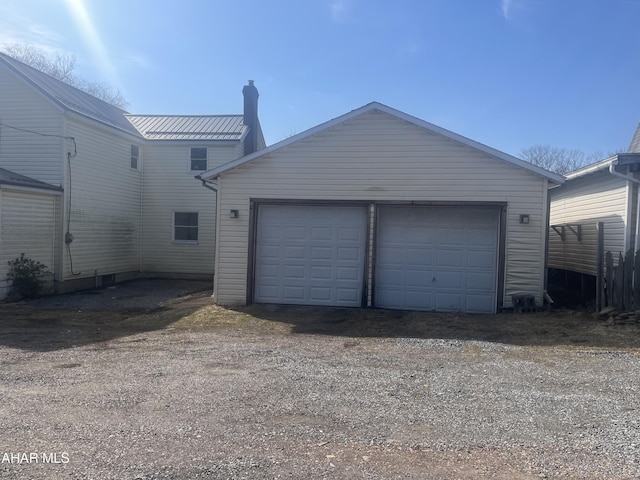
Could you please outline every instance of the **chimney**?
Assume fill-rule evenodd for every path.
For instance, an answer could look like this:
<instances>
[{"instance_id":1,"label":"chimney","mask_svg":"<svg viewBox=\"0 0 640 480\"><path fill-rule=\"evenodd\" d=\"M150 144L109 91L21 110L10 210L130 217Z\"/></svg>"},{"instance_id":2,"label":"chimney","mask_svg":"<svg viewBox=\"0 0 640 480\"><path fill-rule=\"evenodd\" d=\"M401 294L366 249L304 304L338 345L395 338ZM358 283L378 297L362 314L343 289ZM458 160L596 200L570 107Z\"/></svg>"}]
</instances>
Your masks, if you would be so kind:
<instances>
[{"instance_id":1,"label":"chimney","mask_svg":"<svg viewBox=\"0 0 640 480\"><path fill-rule=\"evenodd\" d=\"M244 124L248 126L248 134L245 139L244 154L248 155L254 152L258 149L258 100L259 94L253 80L249 80L247 85L243 87L244 105L244 116L243 120Z\"/></svg>"}]
</instances>

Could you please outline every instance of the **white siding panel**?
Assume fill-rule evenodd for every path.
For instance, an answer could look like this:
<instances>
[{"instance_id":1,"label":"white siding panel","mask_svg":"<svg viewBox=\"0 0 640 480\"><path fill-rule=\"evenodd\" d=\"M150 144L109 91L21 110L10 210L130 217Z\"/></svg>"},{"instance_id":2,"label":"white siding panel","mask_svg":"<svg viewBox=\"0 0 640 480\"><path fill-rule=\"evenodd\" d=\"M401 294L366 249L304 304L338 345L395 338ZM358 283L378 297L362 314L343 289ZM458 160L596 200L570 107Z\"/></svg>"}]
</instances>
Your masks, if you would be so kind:
<instances>
[{"instance_id":1,"label":"white siding panel","mask_svg":"<svg viewBox=\"0 0 640 480\"><path fill-rule=\"evenodd\" d=\"M546 206L543 201L546 183L543 178L483 153L380 112L370 112L225 173L219 180L220 188L219 199L221 212L238 209L240 213L238 220L221 215L218 269L215 282L216 300L223 304L243 304L246 300L246 283L248 248L248 230L250 199L286 199L454 202L507 203L506 275L504 303L511 306L511 294L534 294L540 304L544 279L544 250L543 231L546 227ZM529 225L519 225L519 214L529 214Z\"/></svg>"},{"instance_id":2,"label":"white siding panel","mask_svg":"<svg viewBox=\"0 0 640 480\"><path fill-rule=\"evenodd\" d=\"M56 254L55 250L56 222L56 203L57 199L54 195L19 192L0 189L0 299L7 293L7 282L8 262L17 258L23 253L27 257L45 264L51 272L55 272Z\"/></svg>"},{"instance_id":3,"label":"white siding panel","mask_svg":"<svg viewBox=\"0 0 640 480\"><path fill-rule=\"evenodd\" d=\"M77 156L71 159L71 176L67 175L65 187L65 201L71 193L71 208L70 231L75 237L71 247L73 274L68 256L64 257L64 269L65 279L92 277L96 271L99 276L139 270L140 260L141 194L141 173L130 168L131 139L118 135L105 128L98 128L90 121L68 119L68 134L76 138L77 146ZM65 231L69 203L65 204Z\"/></svg>"},{"instance_id":4,"label":"white siding panel","mask_svg":"<svg viewBox=\"0 0 640 480\"><path fill-rule=\"evenodd\" d=\"M0 126L0 167L58 186L62 184L62 165L63 147L71 147L70 142L57 137L43 136L10 128L6 126ZM0 123L48 135L63 135L63 114L57 107L6 69L0 66Z\"/></svg>"},{"instance_id":5,"label":"white siding panel","mask_svg":"<svg viewBox=\"0 0 640 480\"><path fill-rule=\"evenodd\" d=\"M214 274L216 209L216 193L204 187L201 182L193 178L197 173L187 171L191 146L206 146L200 143L176 143L159 142L147 144L144 149L143 158L144 179L143 192L143 236L142 271L150 273L194 274ZM199 212L198 244L173 243L173 215L174 211ZM235 159L239 149L236 144L229 143L224 145L208 145L208 168L210 169Z\"/></svg>"},{"instance_id":6,"label":"white siding panel","mask_svg":"<svg viewBox=\"0 0 640 480\"><path fill-rule=\"evenodd\" d=\"M597 273L597 235L596 226L597 222L604 222L605 250L612 251L617 263L617 254L628 248L627 227L629 190L626 180L610 175L607 170L568 182L563 186L550 190L551 200L550 225L577 224L582 225L582 240L578 241L577 236L567 229L564 241L552 228L549 232L549 267L593 275Z\"/></svg>"}]
</instances>

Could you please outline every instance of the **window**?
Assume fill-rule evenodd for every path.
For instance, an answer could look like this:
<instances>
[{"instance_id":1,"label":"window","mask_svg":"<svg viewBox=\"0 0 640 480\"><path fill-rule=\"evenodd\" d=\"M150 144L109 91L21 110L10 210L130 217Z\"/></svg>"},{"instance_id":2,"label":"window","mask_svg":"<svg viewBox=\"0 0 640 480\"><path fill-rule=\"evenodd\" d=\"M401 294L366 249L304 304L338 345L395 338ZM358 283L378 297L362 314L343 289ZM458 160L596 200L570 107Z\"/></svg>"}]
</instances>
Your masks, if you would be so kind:
<instances>
[{"instance_id":1,"label":"window","mask_svg":"<svg viewBox=\"0 0 640 480\"><path fill-rule=\"evenodd\" d=\"M139 147L136 145L131 145L131 149L130 164L131 169L138 170L139 168Z\"/></svg>"},{"instance_id":2,"label":"window","mask_svg":"<svg viewBox=\"0 0 640 480\"><path fill-rule=\"evenodd\" d=\"M194 243L198 241L198 212L174 212L174 236L173 240L179 242L190 242Z\"/></svg>"},{"instance_id":3,"label":"window","mask_svg":"<svg viewBox=\"0 0 640 480\"><path fill-rule=\"evenodd\" d=\"M196 147L192 147L190 155L190 171L207 171L207 148Z\"/></svg>"}]
</instances>

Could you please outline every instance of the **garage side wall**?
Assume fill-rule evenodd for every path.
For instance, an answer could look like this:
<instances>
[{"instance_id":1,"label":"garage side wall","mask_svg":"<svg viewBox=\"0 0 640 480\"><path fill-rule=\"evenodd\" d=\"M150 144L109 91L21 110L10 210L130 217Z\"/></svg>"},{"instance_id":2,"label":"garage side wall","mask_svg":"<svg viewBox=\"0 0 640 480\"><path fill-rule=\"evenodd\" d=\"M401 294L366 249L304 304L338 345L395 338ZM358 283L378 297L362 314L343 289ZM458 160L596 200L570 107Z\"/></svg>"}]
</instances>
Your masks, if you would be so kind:
<instances>
[{"instance_id":1,"label":"garage side wall","mask_svg":"<svg viewBox=\"0 0 640 480\"><path fill-rule=\"evenodd\" d=\"M541 305L544 281L544 261L546 230L546 180L523 169L379 111L371 111L223 174L219 180L220 231L214 288L217 302L224 305L245 304L247 296L247 272L250 242L250 199L284 199L309 200L393 202L484 202L507 205L505 245L505 291L497 293L503 296L505 306L511 306L511 294L533 294ZM529 214L530 224L519 224L520 214ZM230 218L230 210L239 210L238 218Z\"/></svg>"},{"instance_id":2,"label":"garage side wall","mask_svg":"<svg viewBox=\"0 0 640 480\"><path fill-rule=\"evenodd\" d=\"M55 242L56 232L56 206L59 196L48 194L42 194L0 189L0 299L4 298L8 292L10 286L7 276L9 267L8 262L17 258L23 253L27 257L46 265L51 272L55 272L56 256Z\"/></svg>"},{"instance_id":3,"label":"garage side wall","mask_svg":"<svg viewBox=\"0 0 640 480\"><path fill-rule=\"evenodd\" d=\"M628 181L612 175L607 171L601 171L588 176L569 181L563 186L550 190L551 200L550 225L578 224L582 226L582 237L579 241L576 235L567 231L564 240L551 228L549 232L549 267L592 275L597 274L597 222L604 222L605 251L612 251L617 262L617 254L627 250L626 226L629 206Z\"/></svg>"}]
</instances>

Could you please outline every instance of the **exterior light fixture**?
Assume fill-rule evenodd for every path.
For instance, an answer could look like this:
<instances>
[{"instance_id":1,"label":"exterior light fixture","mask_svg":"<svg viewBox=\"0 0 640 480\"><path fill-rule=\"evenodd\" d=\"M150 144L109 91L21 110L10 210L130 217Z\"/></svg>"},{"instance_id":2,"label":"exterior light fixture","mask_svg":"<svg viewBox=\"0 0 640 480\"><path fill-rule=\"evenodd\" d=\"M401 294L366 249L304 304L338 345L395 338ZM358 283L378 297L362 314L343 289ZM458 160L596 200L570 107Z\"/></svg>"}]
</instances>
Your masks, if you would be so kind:
<instances>
[{"instance_id":1,"label":"exterior light fixture","mask_svg":"<svg viewBox=\"0 0 640 480\"><path fill-rule=\"evenodd\" d=\"M519 218L519 223L522 224L529 224L529 221L530 219L528 214L521 214Z\"/></svg>"},{"instance_id":2,"label":"exterior light fixture","mask_svg":"<svg viewBox=\"0 0 640 480\"><path fill-rule=\"evenodd\" d=\"M239 211L234 209L235 210L230 210L230 218L238 218L239 215Z\"/></svg>"}]
</instances>

